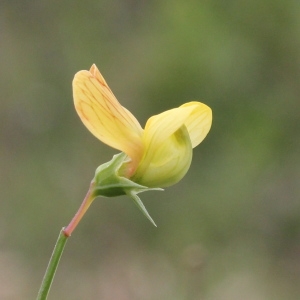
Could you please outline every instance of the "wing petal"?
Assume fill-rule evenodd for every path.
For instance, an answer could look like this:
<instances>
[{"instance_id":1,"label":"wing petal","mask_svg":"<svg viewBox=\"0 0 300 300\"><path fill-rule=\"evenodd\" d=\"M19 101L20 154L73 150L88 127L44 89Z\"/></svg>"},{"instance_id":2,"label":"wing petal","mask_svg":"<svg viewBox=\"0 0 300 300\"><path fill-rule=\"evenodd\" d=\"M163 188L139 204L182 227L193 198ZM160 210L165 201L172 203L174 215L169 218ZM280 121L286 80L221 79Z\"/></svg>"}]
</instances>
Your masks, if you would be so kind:
<instances>
[{"instance_id":1,"label":"wing petal","mask_svg":"<svg viewBox=\"0 0 300 300\"><path fill-rule=\"evenodd\" d=\"M167 139L183 125L185 125L189 133L192 145L193 148L197 146L206 136L210 129L212 121L212 111L208 106L202 103L194 101L185 104L177 108L166 111L158 115L152 116L146 123L144 137L146 146L147 144L147 149L151 148L155 148L161 143Z\"/></svg>"}]
</instances>

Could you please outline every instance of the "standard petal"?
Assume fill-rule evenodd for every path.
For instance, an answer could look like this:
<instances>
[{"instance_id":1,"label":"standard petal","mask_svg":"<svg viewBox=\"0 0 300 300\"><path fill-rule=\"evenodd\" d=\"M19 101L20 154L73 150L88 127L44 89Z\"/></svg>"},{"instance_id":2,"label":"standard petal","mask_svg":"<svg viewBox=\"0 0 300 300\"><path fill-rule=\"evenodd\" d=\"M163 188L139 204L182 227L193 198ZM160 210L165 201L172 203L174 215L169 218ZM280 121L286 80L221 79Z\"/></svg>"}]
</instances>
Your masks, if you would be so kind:
<instances>
[{"instance_id":1,"label":"standard petal","mask_svg":"<svg viewBox=\"0 0 300 300\"><path fill-rule=\"evenodd\" d=\"M75 107L77 112L85 126L89 129L91 133L104 143L110 146L126 153L132 160L137 161L140 159L143 152L143 147L142 138L143 130L136 119L126 108L122 107L115 97L104 79L94 64L89 71L84 70L76 73L73 82L73 94Z\"/></svg>"}]
</instances>

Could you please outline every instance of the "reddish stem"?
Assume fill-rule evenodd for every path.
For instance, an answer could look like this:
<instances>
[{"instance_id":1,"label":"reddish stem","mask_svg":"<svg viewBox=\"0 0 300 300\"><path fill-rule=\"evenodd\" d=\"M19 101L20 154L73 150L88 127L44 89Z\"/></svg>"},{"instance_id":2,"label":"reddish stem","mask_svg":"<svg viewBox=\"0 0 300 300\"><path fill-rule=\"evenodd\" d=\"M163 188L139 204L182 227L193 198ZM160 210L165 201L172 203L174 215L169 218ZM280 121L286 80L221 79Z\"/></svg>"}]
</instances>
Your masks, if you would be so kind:
<instances>
[{"instance_id":1,"label":"reddish stem","mask_svg":"<svg viewBox=\"0 0 300 300\"><path fill-rule=\"evenodd\" d=\"M71 236L72 233L82 218L89 207L93 201L95 197L93 194L93 182L92 182L88 191L80 207L75 215L67 227L66 226L63 230L64 235L67 237Z\"/></svg>"}]
</instances>

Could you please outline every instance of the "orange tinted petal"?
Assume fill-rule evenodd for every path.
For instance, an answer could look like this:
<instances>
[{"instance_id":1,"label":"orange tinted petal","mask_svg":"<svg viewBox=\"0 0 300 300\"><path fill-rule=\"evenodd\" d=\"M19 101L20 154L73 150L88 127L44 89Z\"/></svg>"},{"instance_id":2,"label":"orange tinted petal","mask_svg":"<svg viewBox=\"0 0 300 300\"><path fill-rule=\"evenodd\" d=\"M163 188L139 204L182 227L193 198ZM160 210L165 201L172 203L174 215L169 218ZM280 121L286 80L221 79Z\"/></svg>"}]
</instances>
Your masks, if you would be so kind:
<instances>
[{"instance_id":1,"label":"orange tinted petal","mask_svg":"<svg viewBox=\"0 0 300 300\"><path fill-rule=\"evenodd\" d=\"M143 130L134 116L118 102L104 79L94 64L89 71L84 70L76 73L73 82L73 94L75 107L78 114L84 124L92 134L104 143L110 146L126 153L133 160L138 161L142 154L143 149L142 142L142 138Z\"/></svg>"}]
</instances>

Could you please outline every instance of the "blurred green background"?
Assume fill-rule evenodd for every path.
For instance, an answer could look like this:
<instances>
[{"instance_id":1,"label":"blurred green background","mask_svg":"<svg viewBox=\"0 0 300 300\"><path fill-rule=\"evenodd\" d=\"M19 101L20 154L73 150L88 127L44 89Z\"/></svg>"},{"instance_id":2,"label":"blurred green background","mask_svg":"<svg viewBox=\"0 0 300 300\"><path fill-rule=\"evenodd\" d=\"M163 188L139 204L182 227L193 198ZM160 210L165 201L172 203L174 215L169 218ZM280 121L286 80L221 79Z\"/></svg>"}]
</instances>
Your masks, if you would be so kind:
<instances>
[{"instance_id":1,"label":"blurred green background","mask_svg":"<svg viewBox=\"0 0 300 300\"><path fill-rule=\"evenodd\" d=\"M60 229L69 223L84 197L97 166L109 160L116 151L101 143L88 132L79 119L73 106L71 83L75 73L96 63L119 101L133 113L143 125L150 116L192 100L199 100L212 107L214 116L212 130L202 144L194 150L193 163L187 175L180 183L161 192L144 193L140 196L159 227L155 229L128 198L97 199L68 242L51 291L49 299L154 300L233 300L300 299L300 147L299 142L300 120L300 2L295 0L208 1L140 1L130 0L16 1L2 0L0 6L0 76L1 96L0 107L1 125L0 160L1 164L0 239L0 300L35 299L44 272Z\"/></svg>"}]
</instances>

